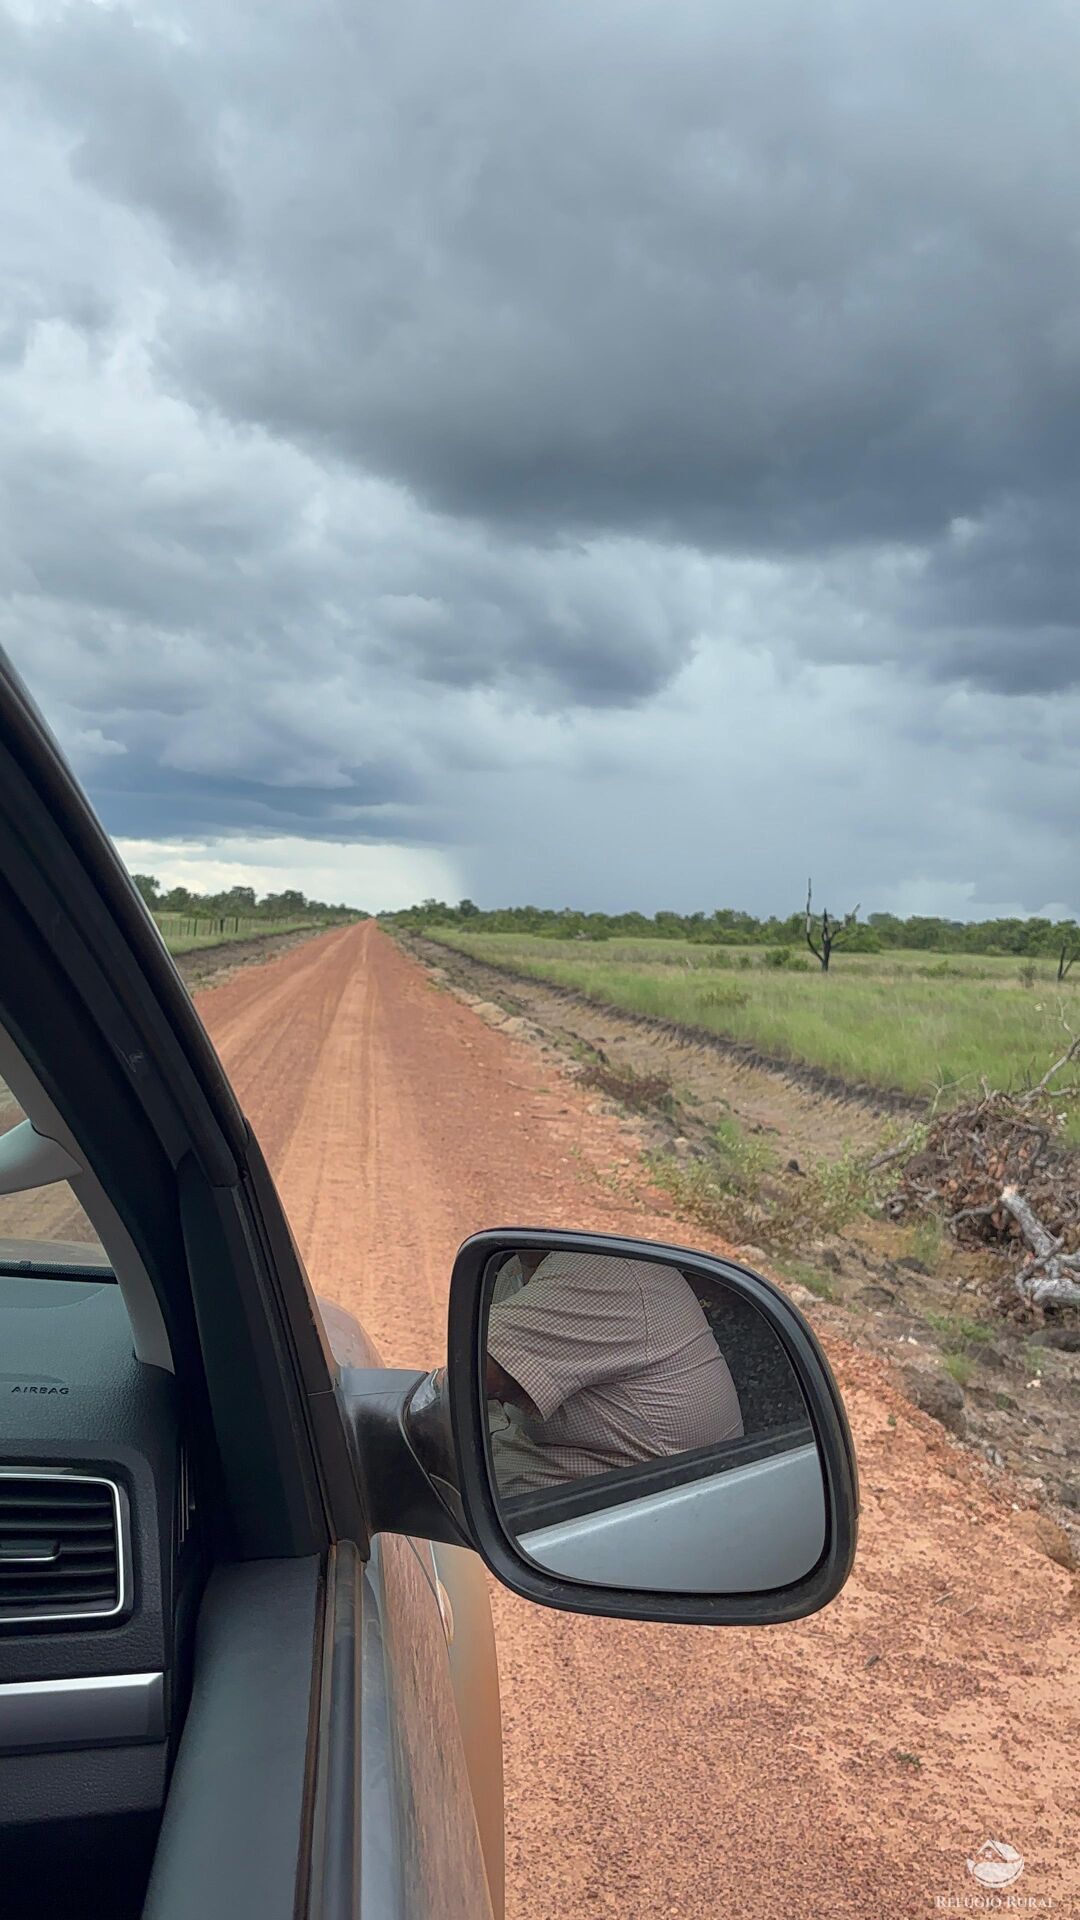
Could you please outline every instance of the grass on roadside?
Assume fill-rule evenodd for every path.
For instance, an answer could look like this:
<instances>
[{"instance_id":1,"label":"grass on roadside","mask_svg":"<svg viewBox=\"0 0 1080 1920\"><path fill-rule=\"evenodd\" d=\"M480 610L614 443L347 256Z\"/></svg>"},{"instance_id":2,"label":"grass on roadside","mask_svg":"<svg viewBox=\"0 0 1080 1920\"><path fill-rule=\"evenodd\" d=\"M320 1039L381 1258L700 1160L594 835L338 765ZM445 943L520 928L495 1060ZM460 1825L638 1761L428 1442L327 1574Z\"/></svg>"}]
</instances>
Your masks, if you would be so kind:
<instances>
[{"instance_id":1,"label":"grass on roadside","mask_svg":"<svg viewBox=\"0 0 1080 1920\"><path fill-rule=\"evenodd\" d=\"M782 1277L788 1281L802 1285L819 1299L828 1302L835 1298L835 1290L830 1280L820 1269L804 1261L782 1261L779 1266Z\"/></svg>"},{"instance_id":2,"label":"grass on roadside","mask_svg":"<svg viewBox=\"0 0 1080 1920\"><path fill-rule=\"evenodd\" d=\"M943 1358L942 1365L945 1372L949 1374L956 1383L963 1388L967 1386L972 1374L972 1363L970 1359L961 1353L949 1353Z\"/></svg>"},{"instance_id":3,"label":"grass on roadside","mask_svg":"<svg viewBox=\"0 0 1080 1920\"><path fill-rule=\"evenodd\" d=\"M908 1236L908 1251L910 1256L920 1262L930 1274L936 1273L941 1262L945 1248L945 1233L942 1221L936 1214L926 1214L914 1224Z\"/></svg>"},{"instance_id":4,"label":"grass on roadside","mask_svg":"<svg viewBox=\"0 0 1080 1920\"><path fill-rule=\"evenodd\" d=\"M714 1130L710 1152L693 1159L658 1154L651 1161L652 1177L671 1196L679 1210L711 1231L734 1240L758 1240L781 1247L840 1232L856 1218L872 1209L877 1195L864 1159L848 1152L833 1160L822 1160L797 1177L778 1174L771 1151L763 1141L747 1134L731 1116Z\"/></svg>"},{"instance_id":5,"label":"grass on roadside","mask_svg":"<svg viewBox=\"0 0 1080 1920\"><path fill-rule=\"evenodd\" d=\"M961 1314L927 1311L924 1316L928 1325L933 1329L943 1350L948 1354L959 1359L965 1359L993 1340L995 1330L987 1324L975 1321Z\"/></svg>"},{"instance_id":6,"label":"grass on roadside","mask_svg":"<svg viewBox=\"0 0 1080 1920\"><path fill-rule=\"evenodd\" d=\"M656 1185L669 1194L678 1212L710 1233L735 1241L750 1239L762 1229L761 1215L749 1198L727 1182L718 1168L702 1160L686 1162L669 1155L655 1155L649 1162L651 1176Z\"/></svg>"},{"instance_id":7,"label":"grass on roadside","mask_svg":"<svg viewBox=\"0 0 1080 1920\"><path fill-rule=\"evenodd\" d=\"M484 961L575 989L604 1004L710 1031L753 1046L771 1057L804 1063L845 1079L928 1099L941 1087L960 1097L977 1089L981 1075L1002 1089L1025 1084L1061 1051L1062 1013L1076 1008L1080 977L1056 987L1049 962L1040 964L1034 987L1021 980L1016 960L904 954L840 955L831 974L770 965L761 950L704 947L688 942L646 940L572 943L519 935L476 935L432 927L430 937ZM720 978L736 969L737 979Z\"/></svg>"}]
</instances>

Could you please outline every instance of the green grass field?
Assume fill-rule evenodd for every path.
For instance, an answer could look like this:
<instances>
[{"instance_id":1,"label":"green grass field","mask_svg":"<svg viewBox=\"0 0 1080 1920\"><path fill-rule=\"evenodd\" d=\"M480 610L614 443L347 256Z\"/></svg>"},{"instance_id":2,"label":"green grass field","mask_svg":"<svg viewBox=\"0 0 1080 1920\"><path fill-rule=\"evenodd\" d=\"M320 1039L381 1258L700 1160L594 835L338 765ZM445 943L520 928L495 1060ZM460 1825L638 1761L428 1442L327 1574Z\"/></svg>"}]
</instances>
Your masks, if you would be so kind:
<instances>
[{"instance_id":1,"label":"green grass field","mask_svg":"<svg viewBox=\"0 0 1080 1920\"><path fill-rule=\"evenodd\" d=\"M939 1087L959 1085L951 1099L976 1090L983 1074L997 1087L1009 1088L1039 1077L1068 1044L1061 1016L1080 1034L1080 978L1057 986L1055 961L906 952L866 955L834 955L831 973L824 977L807 954L807 970L770 967L762 949L705 946L682 941L626 940L563 942L532 936L463 933L457 929L431 927L429 936L472 956L584 992L599 1002L705 1029L752 1045L773 1056L822 1068L852 1083L865 1082L930 1100Z\"/></svg>"},{"instance_id":2,"label":"green grass field","mask_svg":"<svg viewBox=\"0 0 1080 1920\"><path fill-rule=\"evenodd\" d=\"M298 919L271 920L230 916L222 918L204 918L174 914L154 914L155 918L169 951L175 956L240 940L247 940L305 930L318 924L310 920Z\"/></svg>"}]
</instances>

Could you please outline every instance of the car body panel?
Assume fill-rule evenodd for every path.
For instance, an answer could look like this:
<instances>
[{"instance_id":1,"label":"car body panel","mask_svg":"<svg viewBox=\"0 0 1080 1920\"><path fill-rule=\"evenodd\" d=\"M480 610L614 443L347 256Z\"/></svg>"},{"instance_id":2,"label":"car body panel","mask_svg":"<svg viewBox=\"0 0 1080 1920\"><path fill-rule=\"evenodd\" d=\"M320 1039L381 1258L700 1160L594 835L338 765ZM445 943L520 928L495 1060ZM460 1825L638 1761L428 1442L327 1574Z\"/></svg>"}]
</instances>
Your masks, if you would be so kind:
<instances>
[{"instance_id":1,"label":"car body panel","mask_svg":"<svg viewBox=\"0 0 1080 1920\"><path fill-rule=\"evenodd\" d=\"M364 1765L371 1761L372 1810L364 1825L364 1851L371 1847L371 1875L384 1888L389 1910L399 1875L388 1854L381 1807L385 1802L386 1765L378 1759L380 1748L393 1746L389 1723L392 1677L384 1670L388 1644L403 1647L420 1636L429 1647L435 1683L442 1692L442 1670L448 1671L457 1723L457 1732L482 1853L491 1913L499 1920L504 1904L504 1814L501 1709L493 1622L485 1569L476 1554L462 1547L409 1540L423 1583L422 1592L413 1570L399 1557L400 1537L386 1534L375 1539L364 1579L369 1605L363 1629ZM318 1302L332 1354L339 1367L378 1368L381 1362L376 1346L353 1313L319 1295ZM461 1871L467 1877L475 1871L472 1843L462 1838L469 1821L461 1808L452 1822ZM406 1740L396 1761L411 1777L413 1742ZM398 1712L412 1711L414 1694L398 1692ZM423 1625L409 1623L412 1609L424 1613ZM450 1783L451 1796L460 1798L459 1785ZM439 1631L430 1630L433 1607ZM417 1845L409 1842L409 1856L417 1857Z\"/></svg>"},{"instance_id":2,"label":"car body panel","mask_svg":"<svg viewBox=\"0 0 1080 1920\"><path fill-rule=\"evenodd\" d=\"M389 1534L374 1543L335 1378L340 1365L378 1367L374 1346L352 1316L316 1304L272 1180L201 1023L125 870L18 677L0 653L0 1020L67 1131L57 1136L101 1185L138 1254L124 1300L139 1286L160 1313L161 1337L133 1360L160 1381L172 1366L184 1420L203 1424L219 1525L206 1538L215 1563L198 1612L191 1711L169 1734L177 1759L168 1785L147 1910L162 1916L198 1912L206 1920L294 1920L294 1916L495 1916L469 1769L486 1747L482 1784L485 1833L493 1826L491 1781L498 1778L497 1682L480 1575L450 1557L436 1564L427 1543ZM90 1678L96 1643L87 1636L84 1670ZM501 1887L501 1836L491 1872Z\"/></svg>"},{"instance_id":3,"label":"car body panel","mask_svg":"<svg viewBox=\"0 0 1080 1920\"><path fill-rule=\"evenodd\" d=\"M444 1631L448 1637L450 1671L477 1826L484 1855L493 1914L496 1920L503 1914L505 1878L504 1789L500 1685L487 1571L474 1551L443 1543L420 1543L434 1564Z\"/></svg>"},{"instance_id":4,"label":"car body panel","mask_svg":"<svg viewBox=\"0 0 1080 1920\"><path fill-rule=\"evenodd\" d=\"M361 1721L365 1761L375 1753L377 1725L382 1725L394 1782L395 1854L401 1904L397 1911L413 1920L459 1914L480 1920L502 1912L493 1907L448 1656L440 1608L416 1543L387 1533L373 1542L367 1585L378 1609L385 1706L366 1699ZM364 1822L364 1845L368 1844L368 1821ZM375 1709L370 1726L364 1717Z\"/></svg>"}]
</instances>

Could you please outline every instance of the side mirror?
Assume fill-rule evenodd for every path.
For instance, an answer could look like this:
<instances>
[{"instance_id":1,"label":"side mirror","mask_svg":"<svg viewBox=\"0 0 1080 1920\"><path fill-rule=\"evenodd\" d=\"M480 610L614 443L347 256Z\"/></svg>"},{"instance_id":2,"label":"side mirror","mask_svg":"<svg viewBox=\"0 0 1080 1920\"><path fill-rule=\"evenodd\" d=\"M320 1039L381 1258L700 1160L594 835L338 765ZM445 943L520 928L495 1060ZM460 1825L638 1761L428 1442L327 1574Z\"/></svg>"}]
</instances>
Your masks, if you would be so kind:
<instances>
[{"instance_id":1,"label":"side mirror","mask_svg":"<svg viewBox=\"0 0 1080 1920\"><path fill-rule=\"evenodd\" d=\"M499 1580L526 1598L563 1609L645 1619L723 1624L766 1624L802 1617L830 1602L852 1568L857 1532L857 1476L852 1444L838 1389L810 1327L777 1287L743 1267L682 1249L605 1236L509 1230L477 1234L460 1248L452 1275L447 1376L462 1529Z\"/></svg>"}]
</instances>

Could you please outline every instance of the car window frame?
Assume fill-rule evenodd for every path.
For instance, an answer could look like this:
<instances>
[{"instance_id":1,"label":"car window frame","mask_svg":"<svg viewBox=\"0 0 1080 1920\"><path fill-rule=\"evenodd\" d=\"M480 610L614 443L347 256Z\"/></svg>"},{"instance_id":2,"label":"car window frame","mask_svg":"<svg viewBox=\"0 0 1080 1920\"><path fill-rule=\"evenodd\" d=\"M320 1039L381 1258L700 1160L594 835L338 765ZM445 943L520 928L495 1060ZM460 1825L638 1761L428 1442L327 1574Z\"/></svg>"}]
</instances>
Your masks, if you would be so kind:
<instances>
[{"instance_id":1,"label":"car window frame","mask_svg":"<svg viewBox=\"0 0 1080 1920\"><path fill-rule=\"evenodd\" d=\"M315 1304L271 1179L190 998L122 864L11 666L0 655L0 1019L129 1232L158 1299L176 1371L213 1425L238 1553L251 1558L323 1552L345 1522L357 1529L358 1493L335 1395L336 1373Z\"/></svg>"}]
</instances>

